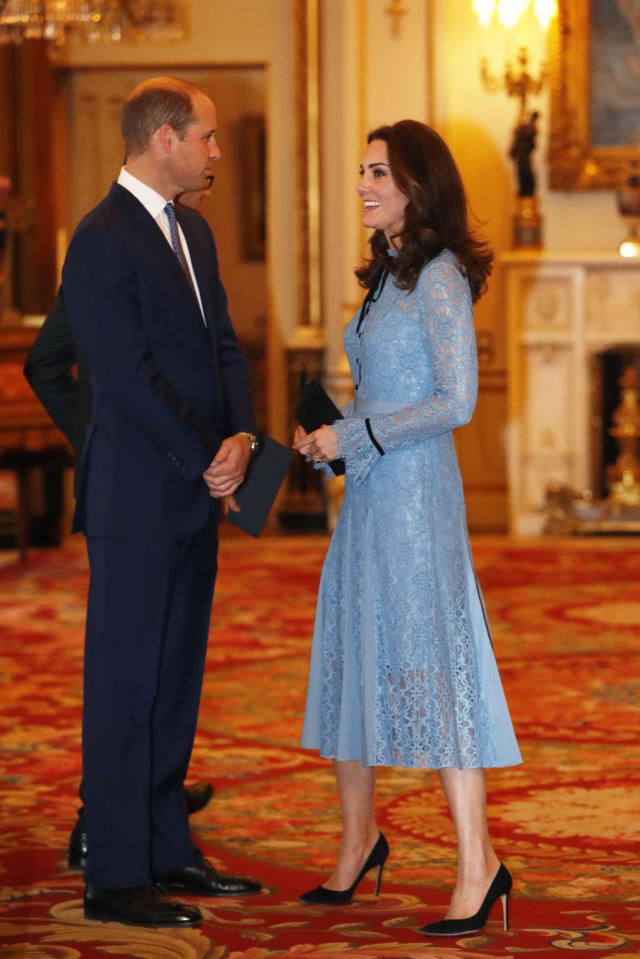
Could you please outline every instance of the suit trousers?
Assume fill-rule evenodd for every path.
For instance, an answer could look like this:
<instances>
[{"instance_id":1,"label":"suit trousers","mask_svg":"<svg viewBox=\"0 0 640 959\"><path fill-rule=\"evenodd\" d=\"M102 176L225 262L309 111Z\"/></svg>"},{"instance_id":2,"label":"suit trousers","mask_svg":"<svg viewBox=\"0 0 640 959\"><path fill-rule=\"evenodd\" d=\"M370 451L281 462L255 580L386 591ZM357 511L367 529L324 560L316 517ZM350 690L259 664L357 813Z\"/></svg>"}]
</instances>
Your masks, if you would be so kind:
<instances>
[{"instance_id":1,"label":"suit trousers","mask_svg":"<svg viewBox=\"0 0 640 959\"><path fill-rule=\"evenodd\" d=\"M196 729L217 563L217 523L213 516L206 528L190 536L110 537L87 537L91 573L86 624L83 721L83 763L86 830L91 839L85 878L99 890L149 885L155 875L195 863L200 855L191 840L183 788Z\"/></svg>"}]
</instances>

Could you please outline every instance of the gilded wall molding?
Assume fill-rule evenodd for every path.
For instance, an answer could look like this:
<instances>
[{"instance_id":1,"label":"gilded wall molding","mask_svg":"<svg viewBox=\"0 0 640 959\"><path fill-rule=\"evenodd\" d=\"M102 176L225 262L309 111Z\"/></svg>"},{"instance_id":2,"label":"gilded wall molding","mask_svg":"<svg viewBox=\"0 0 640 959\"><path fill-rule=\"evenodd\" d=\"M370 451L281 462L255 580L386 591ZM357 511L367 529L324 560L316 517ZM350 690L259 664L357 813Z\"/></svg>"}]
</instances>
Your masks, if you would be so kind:
<instances>
[{"instance_id":1,"label":"gilded wall molding","mask_svg":"<svg viewBox=\"0 0 640 959\"><path fill-rule=\"evenodd\" d=\"M359 131L358 162L364 148L368 132L367 99L367 72L368 66L367 45L368 39L367 0L358 0L358 127ZM369 232L361 222L360 227L360 233L359 252L361 260L367 259L369 252Z\"/></svg>"},{"instance_id":2,"label":"gilded wall molding","mask_svg":"<svg viewBox=\"0 0 640 959\"><path fill-rule=\"evenodd\" d=\"M296 166L297 172L296 195L296 214L298 238L298 324L294 335L299 339L320 338L322 325L320 259L320 136L319 74L320 66L319 27L319 0L295 0L295 24L296 142Z\"/></svg>"},{"instance_id":3,"label":"gilded wall molding","mask_svg":"<svg viewBox=\"0 0 640 959\"><path fill-rule=\"evenodd\" d=\"M294 422L294 412L303 388L309 381L324 379L324 331L322 322L321 273L320 172L320 37L319 0L293 0L294 19L295 147L295 213L297 252L297 323L286 346L286 416L288 424ZM301 456L295 456L289 472L287 488L279 513L280 522L287 528L325 528L326 508L321 477Z\"/></svg>"}]
</instances>

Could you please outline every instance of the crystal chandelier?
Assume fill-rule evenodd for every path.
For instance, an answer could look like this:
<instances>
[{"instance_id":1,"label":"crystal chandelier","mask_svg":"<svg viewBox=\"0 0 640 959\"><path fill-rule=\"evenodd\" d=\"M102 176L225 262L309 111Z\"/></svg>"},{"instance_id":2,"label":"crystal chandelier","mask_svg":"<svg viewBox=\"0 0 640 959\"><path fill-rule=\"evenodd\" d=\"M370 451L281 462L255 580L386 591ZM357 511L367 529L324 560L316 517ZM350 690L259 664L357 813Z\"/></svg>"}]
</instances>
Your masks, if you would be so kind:
<instances>
[{"instance_id":1,"label":"crystal chandelier","mask_svg":"<svg viewBox=\"0 0 640 959\"><path fill-rule=\"evenodd\" d=\"M115 42L125 39L168 40L178 39L183 35L180 0L0 0L0 44L19 43L26 39L46 39L55 47L61 46L70 33L89 42L104 40Z\"/></svg>"}]
</instances>

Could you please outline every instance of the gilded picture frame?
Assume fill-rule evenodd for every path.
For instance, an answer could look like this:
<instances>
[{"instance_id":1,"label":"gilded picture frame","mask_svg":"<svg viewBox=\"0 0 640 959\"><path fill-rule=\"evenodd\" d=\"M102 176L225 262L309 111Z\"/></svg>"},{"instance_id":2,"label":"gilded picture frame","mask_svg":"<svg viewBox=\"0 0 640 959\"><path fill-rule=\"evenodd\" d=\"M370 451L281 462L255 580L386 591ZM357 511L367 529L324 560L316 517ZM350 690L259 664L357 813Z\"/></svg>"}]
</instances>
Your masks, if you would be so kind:
<instances>
[{"instance_id":1,"label":"gilded picture frame","mask_svg":"<svg viewBox=\"0 0 640 959\"><path fill-rule=\"evenodd\" d=\"M552 36L550 137L549 142L549 180L551 189L565 191L620 188L640 158L640 20L634 0L559 0L558 13Z\"/></svg>"}]
</instances>

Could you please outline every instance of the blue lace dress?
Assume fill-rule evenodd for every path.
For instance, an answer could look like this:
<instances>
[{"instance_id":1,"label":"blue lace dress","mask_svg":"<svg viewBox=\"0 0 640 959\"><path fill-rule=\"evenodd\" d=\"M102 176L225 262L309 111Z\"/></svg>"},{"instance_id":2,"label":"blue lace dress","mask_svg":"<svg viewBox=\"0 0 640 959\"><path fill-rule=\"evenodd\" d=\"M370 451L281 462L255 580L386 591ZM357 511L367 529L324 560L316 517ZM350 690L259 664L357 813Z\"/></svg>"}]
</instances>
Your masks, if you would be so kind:
<instances>
[{"instance_id":1,"label":"blue lace dress","mask_svg":"<svg viewBox=\"0 0 640 959\"><path fill-rule=\"evenodd\" d=\"M335 425L347 470L343 507L324 562L317 607L302 744L334 759L359 761L366 766L382 765L471 768L513 765L521 761L492 648L486 617L470 554L463 493L451 431L471 419L477 396L477 368L470 289L451 252L445 250L423 269L413 292L400 291L390 275L378 300L373 303L358 335L356 315L345 331L345 345L357 389L356 400L343 411L346 418Z\"/></svg>"}]
</instances>

